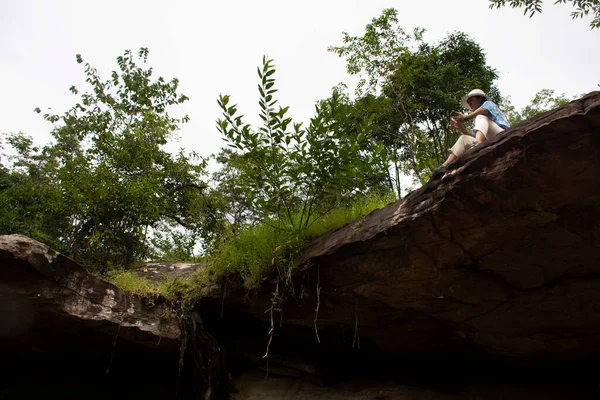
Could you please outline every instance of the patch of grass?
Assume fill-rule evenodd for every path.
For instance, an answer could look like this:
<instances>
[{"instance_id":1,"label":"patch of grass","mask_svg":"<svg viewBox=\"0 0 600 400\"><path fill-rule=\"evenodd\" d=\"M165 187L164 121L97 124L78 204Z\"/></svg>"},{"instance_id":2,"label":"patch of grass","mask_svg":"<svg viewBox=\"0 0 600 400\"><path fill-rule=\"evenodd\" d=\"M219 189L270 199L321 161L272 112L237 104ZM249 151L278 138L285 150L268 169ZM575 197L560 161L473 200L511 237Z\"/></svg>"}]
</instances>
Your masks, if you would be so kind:
<instances>
[{"instance_id":1,"label":"patch of grass","mask_svg":"<svg viewBox=\"0 0 600 400\"><path fill-rule=\"evenodd\" d=\"M267 225L261 225L244 230L236 235L232 235L226 238L217 246L212 256L208 259L207 272L212 279L220 281L238 277L242 279L247 288L257 288L275 267L287 267L293 257L294 249L298 251L304 243L302 238L293 232L285 229L280 229Z\"/></svg>"},{"instance_id":2,"label":"patch of grass","mask_svg":"<svg viewBox=\"0 0 600 400\"><path fill-rule=\"evenodd\" d=\"M206 284L208 282L200 282L196 280L194 274L193 276L182 278L176 278L163 283L160 287L160 293L167 301L170 306L171 312L180 319L186 316L193 307L196 300L201 297L202 289Z\"/></svg>"},{"instance_id":3,"label":"patch of grass","mask_svg":"<svg viewBox=\"0 0 600 400\"><path fill-rule=\"evenodd\" d=\"M154 284L139 276L135 272L129 271L112 272L109 276L104 276L105 279L122 289L130 293L144 298L149 306L154 306L156 300L160 295L165 299L171 311L178 317L183 317L192 307L197 299L201 297L202 289L208 285L211 281L204 271L199 272L190 276L182 278L177 278Z\"/></svg>"},{"instance_id":4,"label":"patch of grass","mask_svg":"<svg viewBox=\"0 0 600 400\"><path fill-rule=\"evenodd\" d=\"M384 195L371 195L363 197L349 206L336 209L329 213L324 217L311 222L305 232L301 234L289 228L278 229L272 226L265 224L250 228L239 233L225 238L216 248L212 256L208 260L207 272L212 279L220 280L241 278L247 288L257 288L274 270L278 270L280 274L288 274L295 266L303 248L310 239L342 226L392 202L396 199L392 193Z\"/></svg>"},{"instance_id":5,"label":"patch of grass","mask_svg":"<svg viewBox=\"0 0 600 400\"><path fill-rule=\"evenodd\" d=\"M395 194L391 193L381 195L371 194L358 199L351 205L346 207L341 207L333 210L324 217L314 221L309 227L306 232L306 237L316 237L341 227L350 222L360 218L379 208L381 208L396 200Z\"/></svg>"},{"instance_id":6,"label":"patch of grass","mask_svg":"<svg viewBox=\"0 0 600 400\"><path fill-rule=\"evenodd\" d=\"M121 271L112 274L106 277L107 280L120 288L137 295L144 297L156 296L161 290L157 287L152 285L145 279L139 276L135 272L129 271Z\"/></svg>"}]
</instances>

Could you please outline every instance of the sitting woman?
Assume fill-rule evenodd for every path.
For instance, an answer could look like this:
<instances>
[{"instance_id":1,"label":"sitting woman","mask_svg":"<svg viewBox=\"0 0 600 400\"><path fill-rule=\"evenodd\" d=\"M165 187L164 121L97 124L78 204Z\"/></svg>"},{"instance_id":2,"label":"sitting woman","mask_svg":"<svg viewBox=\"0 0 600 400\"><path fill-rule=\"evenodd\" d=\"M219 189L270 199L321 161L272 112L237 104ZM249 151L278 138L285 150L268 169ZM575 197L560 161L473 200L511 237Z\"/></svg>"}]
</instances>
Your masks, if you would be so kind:
<instances>
[{"instance_id":1,"label":"sitting woman","mask_svg":"<svg viewBox=\"0 0 600 400\"><path fill-rule=\"evenodd\" d=\"M463 107L472 111L469 115L461 114L451 119L451 126L460 131L462 135L450 150L450 154L447 159L440 167L442 171L466 151L487 139L491 139L504 130L510 127L509 123L506 117L495 103L490 100L482 90L478 89L474 89L461 99L461 103ZM468 131L462 123L473 120L472 131Z\"/></svg>"}]
</instances>

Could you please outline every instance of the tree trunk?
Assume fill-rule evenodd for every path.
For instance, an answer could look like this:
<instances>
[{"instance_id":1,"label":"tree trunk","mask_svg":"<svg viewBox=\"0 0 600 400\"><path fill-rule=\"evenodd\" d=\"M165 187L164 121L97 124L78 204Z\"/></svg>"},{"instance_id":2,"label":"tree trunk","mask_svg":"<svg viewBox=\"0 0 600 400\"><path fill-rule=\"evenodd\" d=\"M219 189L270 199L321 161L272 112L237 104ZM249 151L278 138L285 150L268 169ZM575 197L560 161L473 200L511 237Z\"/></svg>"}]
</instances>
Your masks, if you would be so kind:
<instances>
[{"instance_id":1,"label":"tree trunk","mask_svg":"<svg viewBox=\"0 0 600 400\"><path fill-rule=\"evenodd\" d=\"M402 198L401 191L400 172L400 169L399 169L397 157L396 157L394 161L395 177L397 193L398 200Z\"/></svg>"}]
</instances>

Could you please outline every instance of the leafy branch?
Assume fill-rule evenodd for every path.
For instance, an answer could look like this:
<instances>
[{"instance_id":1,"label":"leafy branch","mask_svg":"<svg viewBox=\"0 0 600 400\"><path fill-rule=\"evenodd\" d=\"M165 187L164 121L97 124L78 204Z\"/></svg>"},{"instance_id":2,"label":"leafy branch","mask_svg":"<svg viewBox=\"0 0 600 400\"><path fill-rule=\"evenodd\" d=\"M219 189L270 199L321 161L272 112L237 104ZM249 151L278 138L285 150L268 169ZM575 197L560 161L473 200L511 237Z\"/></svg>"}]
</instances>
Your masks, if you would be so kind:
<instances>
[{"instance_id":1,"label":"leafy branch","mask_svg":"<svg viewBox=\"0 0 600 400\"><path fill-rule=\"evenodd\" d=\"M258 86L261 124L256 130L243 122L243 116L237 116L237 105L230 105L230 96L220 95L217 101L223 113L223 118L217 121L217 127L222 134L229 147L239 153L235 158L237 171L243 176L243 191L249 203L259 214L263 223L274 222L277 227L303 232L314 219L326 214L342 195L357 189L362 185L359 171L369 167L377 161L376 157L369 157L363 151L367 137L364 128L362 133L349 135L342 131L338 120L345 111L346 104L338 93L315 106L316 113L306 128L286 117L289 107L277 106L273 61L264 57L262 66L257 69L260 81Z\"/></svg>"},{"instance_id":2,"label":"leafy branch","mask_svg":"<svg viewBox=\"0 0 600 400\"><path fill-rule=\"evenodd\" d=\"M591 29L597 28L600 29L600 0L556 0L553 4L563 4L572 3L573 7L575 7L575 11L571 12L571 16L573 19L582 18L591 14L593 18L589 25ZM542 0L490 0L490 9L504 7L508 3L513 8L519 8L524 7L524 15L529 13L529 17L542 12Z\"/></svg>"}]
</instances>

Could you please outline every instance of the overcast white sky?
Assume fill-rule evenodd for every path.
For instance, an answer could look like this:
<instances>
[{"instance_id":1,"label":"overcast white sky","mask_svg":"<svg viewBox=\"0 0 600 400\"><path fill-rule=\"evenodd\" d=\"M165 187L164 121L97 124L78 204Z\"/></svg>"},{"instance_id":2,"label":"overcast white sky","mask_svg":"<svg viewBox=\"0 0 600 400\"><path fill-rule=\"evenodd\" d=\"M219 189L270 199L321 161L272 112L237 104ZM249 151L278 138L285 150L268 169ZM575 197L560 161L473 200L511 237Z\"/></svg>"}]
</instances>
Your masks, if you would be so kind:
<instances>
[{"instance_id":1,"label":"overcast white sky","mask_svg":"<svg viewBox=\"0 0 600 400\"><path fill-rule=\"evenodd\" d=\"M312 114L315 101L328 96L332 86L344 81L352 87L356 79L347 75L344 61L326 50L328 46L341 44L343 30L355 35L362 34L367 23L385 8L397 8L402 26L408 31L420 26L427 29L426 41L436 42L455 30L466 32L486 50L488 64L499 71L499 88L518 108L526 105L540 89L549 88L570 96L600 89L600 30L589 30L589 19L571 20L569 6L555 6L548 0L542 14L528 19L521 11L508 8L490 10L488 0L306 0L302 1L268 0L191 1L121 0L0 0L0 132L25 132L33 135L38 144L47 143L51 126L32 110L38 106L62 113L75 103L75 98L67 89L74 84L81 90L85 88L83 67L74 61L78 52L106 78L117 67L115 59L126 49L150 48L149 64L154 67L156 75L180 78L182 92L191 98L183 111L192 118L179 133L181 140L176 146L196 151L205 156L217 151L223 144L215 127L215 120L221 116L215 100L219 93L230 94L242 113L248 116L258 114L256 67L266 53L276 61L280 104L291 106L290 115L297 121L307 121Z\"/></svg>"}]
</instances>

